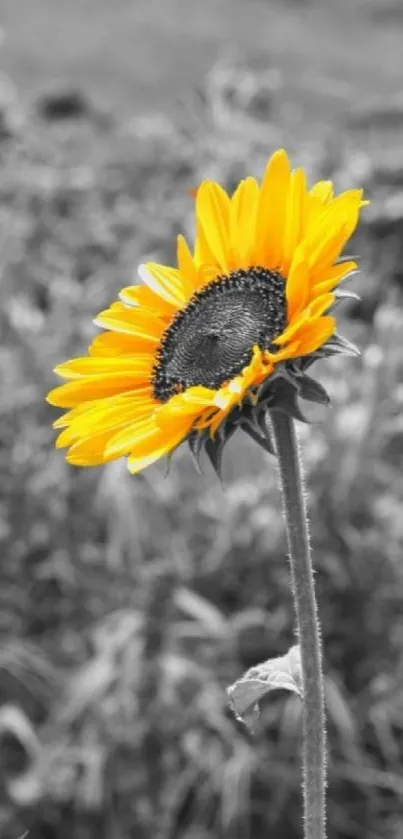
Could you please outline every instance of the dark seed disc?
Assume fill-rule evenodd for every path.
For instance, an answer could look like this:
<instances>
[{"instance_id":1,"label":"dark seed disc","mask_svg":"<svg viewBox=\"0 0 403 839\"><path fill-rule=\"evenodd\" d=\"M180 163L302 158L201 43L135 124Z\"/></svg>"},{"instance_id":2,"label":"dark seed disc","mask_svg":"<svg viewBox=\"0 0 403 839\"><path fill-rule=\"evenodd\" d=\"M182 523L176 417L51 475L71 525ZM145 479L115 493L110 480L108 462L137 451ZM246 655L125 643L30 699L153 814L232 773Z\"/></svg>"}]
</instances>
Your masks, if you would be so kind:
<instances>
[{"instance_id":1,"label":"dark seed disc","mask_svg":"<svg viewBox=\"0 0 403 839\"><path fill-rule=\"evenodd\" d=\"M284 279L280 274L261 267L253 267L247 270L239 270L227 276L221 276L200 291L194 294L185 308L178 313L164 333L157 355L152 381L155 398L164 403L174 394L196 385L217 389L225 382L239 374L251 361L254 344L263 349L274 349L272 342L285 328L287 317Z\"/></svg>"}]
</instances>

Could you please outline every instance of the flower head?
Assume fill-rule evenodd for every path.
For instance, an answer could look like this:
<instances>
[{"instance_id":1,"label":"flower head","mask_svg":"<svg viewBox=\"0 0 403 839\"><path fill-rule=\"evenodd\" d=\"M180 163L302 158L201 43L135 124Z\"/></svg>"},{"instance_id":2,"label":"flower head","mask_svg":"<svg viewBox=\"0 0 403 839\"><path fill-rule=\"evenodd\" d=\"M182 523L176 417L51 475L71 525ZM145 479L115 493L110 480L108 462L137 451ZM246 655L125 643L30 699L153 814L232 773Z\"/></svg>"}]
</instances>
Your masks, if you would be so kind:
<instances>
[{"instance_id":1,"label":"flower head","mask_svg":"<svg viewBox=\"0 0 403 839\"><path fill-rule=\"evenodd\" d=\"M324 389L305 372L317 357L355 349L337 333L332 311L337 298L347 294L337 287L358 268L355 261L339 257L356 227L363 202L361 190L349 190L334 198L331 181L318 182L309 191L303 169L291 170L287 154L281 149L270 158L261 185L253 178L244 179L230 197L219 184L205 180L196 192L196 239L193 254L183 236L178 237L176 268L149 262L138 269L142 283L122 289L119 301L98 316L95 323L108 330L94 339L87 356L58 365L56 372L69 381L50 392L48 402L70 410L54 424L62 430L56 446L69 447L67 461L82 466L101 464L126 455L130 471L138 472L161 457L170 453L186 438L196 457L204 447L217 468L225 441L239 426L266 448L272 448L266 421L267 410L284 410L302 419L297 396L323 402L329 401Z\"/></svg>"}]
</instances>

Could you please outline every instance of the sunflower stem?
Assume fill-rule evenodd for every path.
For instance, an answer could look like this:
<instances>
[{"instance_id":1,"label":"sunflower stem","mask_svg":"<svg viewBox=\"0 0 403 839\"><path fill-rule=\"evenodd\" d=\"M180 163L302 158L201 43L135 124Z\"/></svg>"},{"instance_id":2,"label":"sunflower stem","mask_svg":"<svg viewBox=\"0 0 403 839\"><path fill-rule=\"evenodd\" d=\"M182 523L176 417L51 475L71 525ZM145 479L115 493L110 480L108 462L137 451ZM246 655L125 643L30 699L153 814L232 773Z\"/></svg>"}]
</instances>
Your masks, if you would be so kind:
<instances>
[{"instance_id":1,"label":"sunflower stem","mask_svg":"<svg viewBox=\"0 0 403 839\"><path fill-rule=\"evenodd\" d=\"M326 740L321 636L315 594L303 476L297 439L293 421L287 414L273 410L271 418L279 466L280 482L287 533L292 585L302 666L303 702L303 787L305 839L326 839Z\"/></svg>"}]
</instances>

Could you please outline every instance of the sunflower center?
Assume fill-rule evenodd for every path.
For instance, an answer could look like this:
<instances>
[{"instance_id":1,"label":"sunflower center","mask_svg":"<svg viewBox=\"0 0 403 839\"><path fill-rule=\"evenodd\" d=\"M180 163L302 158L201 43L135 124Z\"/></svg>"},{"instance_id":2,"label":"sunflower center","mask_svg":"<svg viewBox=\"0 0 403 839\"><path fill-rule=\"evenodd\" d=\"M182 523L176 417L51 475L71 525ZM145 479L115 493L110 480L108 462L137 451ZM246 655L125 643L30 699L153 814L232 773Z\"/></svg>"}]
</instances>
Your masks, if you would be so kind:
<instances>
[{"instance_id":1,"label":"sunflower center","mask_svg":"<svg viewBox=\"0 0 403 839\"><path fill-rule=\"evenodd\" d=\"M178 312L162 337L153 374L154 397L164 403L174 394L196 385L217 389L225 382L239 374L251 361L255 344L262 349L275 349L271 342L284 330L286 322L285 282L282 276L261 266L233 272L227 276L221 276L200 291L194 294L185 308Z\"/></svg>"}]
</instances>

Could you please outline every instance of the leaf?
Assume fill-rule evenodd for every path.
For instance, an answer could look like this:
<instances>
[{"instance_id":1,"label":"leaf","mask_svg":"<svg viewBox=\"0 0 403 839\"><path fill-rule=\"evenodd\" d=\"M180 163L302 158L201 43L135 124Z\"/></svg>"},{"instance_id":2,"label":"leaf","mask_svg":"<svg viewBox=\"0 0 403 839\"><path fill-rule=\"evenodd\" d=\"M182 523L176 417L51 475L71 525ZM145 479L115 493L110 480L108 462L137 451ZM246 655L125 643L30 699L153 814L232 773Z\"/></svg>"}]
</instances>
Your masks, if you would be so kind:
<instances>
[{"instance_id":1,"label":"leaf","mask_svg":"<svg viewBox=\"0 0 403 839\"><path fill-rule=\"evenodd\" d=\"M243 676L227 689L230 704L236 715L242 719L251 728L259 716L259 702L269 693L275 690L288 690L302 698L302 679L300 653L299 646L295 645L283 656L268 660L248 670Z\"/></svg>"},{"instance_id":2,"label":"leaf","mask_svg":"<svg viewBox=\"0 0 403 839\"><path fill-rule=\"evenodd\" d=\"M299 384L300 388L300 397L308 401L311 401L326 405L330 404L330 398L326 391L320 383L306 374L302 374Z\"/></svg>"},{"instance_id":3,"label":"leaf","mask_svg":"<svg viewBox=\"0 0 403 839\"><path fill-rule=\"evenodd\" d=\"M329 355L339 353L351 355L357 357L361 354L357 347L346 338L335 332L329 341L327 341L323 348L324 354Z\"/></svg>"}]
</instances>

